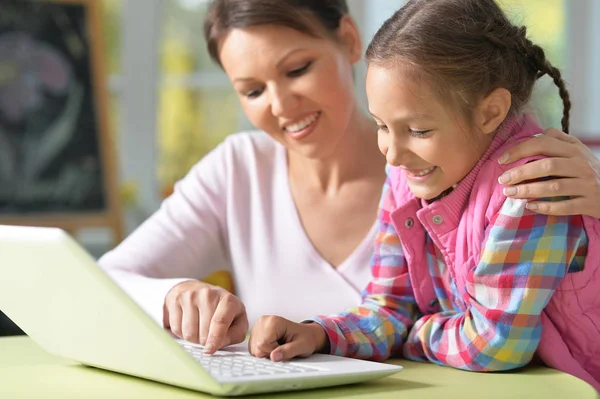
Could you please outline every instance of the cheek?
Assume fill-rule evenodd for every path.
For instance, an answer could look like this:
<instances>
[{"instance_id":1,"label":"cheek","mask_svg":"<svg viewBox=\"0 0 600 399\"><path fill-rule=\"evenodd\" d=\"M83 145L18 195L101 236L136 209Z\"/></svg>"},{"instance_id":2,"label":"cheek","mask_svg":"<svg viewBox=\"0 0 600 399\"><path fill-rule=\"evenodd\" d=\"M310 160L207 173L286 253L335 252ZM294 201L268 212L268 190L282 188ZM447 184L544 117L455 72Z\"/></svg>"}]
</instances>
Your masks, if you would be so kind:
<instances>
[{"instance_id":1,"label":"cheek","mask_svg":"<svg viewBox=\"0 0 600 399\"><path fill-rule=\"evenodd\" d=\"M448 134L447 140L442 140L439 145L439 150L437 156L440 161L444 163L443 167L448 171L452 171L459 174L464 174L465 170L470 168L471 165L476 157L473 150L474 140L465 136L462 132L458 132L455 134Z\"/></svg>"},{"instance_id":2,"label":"cheek","mask_svg":"<svg viewBox=\"0 0 600 399\"><path fill-rule=\"evenodd\" d=\"M266 101L262 99L258 99L253 101L242 100L241 101L243 111L248 118L251 123L257 128L268 132L273 129L274 119L270 112L269 106Z\"/></svg>"},{"instance_id":3,"label":"cheek","mask_svg":"<svg viewBox=\"0 0 600 399\"><path fill-rule=\"evenodd\" d=\"M439 165L443 155L447 153L446 147L442 143L441 141L436 138L423 138L411 137L407 144L408 150L423 160L434 165Z\"/></svg>"},{"instance_id":4,"label":"cheek","mask_svg":"<svg viewBox=\"0 0 600 399\"><path fill-rule=\"evenodd\" d=\"M353 99L354 85L349 65L340 61L334 62L332 61L322 69L316 78L314 87L318 94L319 98L322 98L327 103L339 107L343 107Z\"/></svg>"}]
</instances>

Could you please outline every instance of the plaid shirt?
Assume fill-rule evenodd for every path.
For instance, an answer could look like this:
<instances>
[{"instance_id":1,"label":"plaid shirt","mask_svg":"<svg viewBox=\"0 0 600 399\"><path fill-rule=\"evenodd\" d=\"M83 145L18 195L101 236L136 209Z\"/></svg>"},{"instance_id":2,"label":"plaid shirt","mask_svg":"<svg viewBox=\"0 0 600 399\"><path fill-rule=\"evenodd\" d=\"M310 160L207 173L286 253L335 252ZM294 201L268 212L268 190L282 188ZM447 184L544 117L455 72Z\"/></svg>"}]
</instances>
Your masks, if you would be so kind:
<instances>
[{"instance_id":1,"label":"plaid shirt","mask_svg":"<svg viewBox=\"0 0 600 399\"><path fill-rule=\"evenodd\" d=\"M522 366L530 361L538 345L541 334L541 313L566 273L581 270L587 251L587 239L580 216L546 216L526 211L524 200L508 199L487 228L481 256L478 264L469 275L465 293L459 293L439 251L428 237L428 264L437 299L437 313L424 315L419 313L400 239L390 219L395 203L388 179L384 188L378 217L379 231L371 264L373 278L363 293L361 305L337 315L312 319L326 329L330 342L330 352L337 355L382 361L392 355L402 355L411 360L428 361L467 370L482 371L506 370Z\"/></svg>"}]
</instances>

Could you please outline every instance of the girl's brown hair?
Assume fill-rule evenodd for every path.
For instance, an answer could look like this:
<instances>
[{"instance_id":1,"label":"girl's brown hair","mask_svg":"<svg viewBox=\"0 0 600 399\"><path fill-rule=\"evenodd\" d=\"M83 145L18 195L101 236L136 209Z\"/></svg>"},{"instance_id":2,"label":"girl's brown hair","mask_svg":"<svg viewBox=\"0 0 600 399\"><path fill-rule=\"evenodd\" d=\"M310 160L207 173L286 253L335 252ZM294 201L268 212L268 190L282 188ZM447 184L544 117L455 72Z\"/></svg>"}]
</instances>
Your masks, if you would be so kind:
<instances>
[{"instance_id":1,"label":"girl's brown hair","mask_svg":"<svg viewBox=\"0 0 600 399\"><path fill-rule=\"evenodd\" d=\"M512 95L511 114L521 111L530 99L536 80L547 73L558 87L563 103L562 129L568 133L571 102L560 71L547 60L543 49L527 38L526 27L513 25L499 6L492 0L411 0L386 21L375 35L366 52L367 63L385 66L399 64L415 72L424 74L442 95L453 100L467 118L478 101L497 88L506 88Z\"/></svg>"},{"instance_id":2,"label":"girl's brown hair","mask_svg":"<svg viewBox=\"0 0 600 399\"><path fill-rule=\"evenodd\" d=\"M338 28L342 17L348 13L348 8L346 0L212 0L211 4L204 23L204 33L210 57L220 65L219 50L220 41L232 29L271 24L288 27L313 36L321 36L325 34L333 35Z\"/></svg>"}]
</instances>

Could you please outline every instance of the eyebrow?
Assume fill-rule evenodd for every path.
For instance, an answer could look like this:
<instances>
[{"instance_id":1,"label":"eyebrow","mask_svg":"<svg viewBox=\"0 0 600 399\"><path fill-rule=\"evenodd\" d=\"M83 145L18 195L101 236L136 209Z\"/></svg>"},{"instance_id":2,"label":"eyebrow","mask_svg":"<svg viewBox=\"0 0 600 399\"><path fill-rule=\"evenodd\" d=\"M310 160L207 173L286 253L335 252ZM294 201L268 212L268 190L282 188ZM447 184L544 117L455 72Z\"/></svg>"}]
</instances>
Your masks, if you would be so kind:
<instances>
[{"instance_id":1,"label":"eyebrow","mask_svg":"<svg viewBox=\"0 0 600 399\"><path fill-rule=\"evenodd\" d=\"M285 61L287 59L292 55L298 52L305 51L309 50L305 48L297 48L290 51L277 62L276 67L278 70ZM236 78L232 81L235 83L236 82L241 82L254 81L254 79L252 78L246 77L242 77L240 78Z\"/></svg>"}]
</instances>

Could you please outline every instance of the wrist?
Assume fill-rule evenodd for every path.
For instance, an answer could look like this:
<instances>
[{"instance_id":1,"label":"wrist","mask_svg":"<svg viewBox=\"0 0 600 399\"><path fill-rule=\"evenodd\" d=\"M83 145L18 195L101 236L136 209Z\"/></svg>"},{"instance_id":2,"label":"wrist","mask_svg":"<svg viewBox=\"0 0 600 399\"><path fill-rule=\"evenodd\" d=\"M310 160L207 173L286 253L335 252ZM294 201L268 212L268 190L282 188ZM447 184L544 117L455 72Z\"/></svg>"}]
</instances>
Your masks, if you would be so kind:
<instances>
[{"instance_id":1,"label":"wrist","mask_svg":"<svg viewBox=\"0 0 600 399\"><path fill-rule=\"evenodd\" d=\"M315 322L310 321L305 323L304 323L308 332L309 332L311 337L311 341L314 343L315 353L329 353L330 349L330 345L328 336L324 328L319 324Z\"/></svg>"}]
</instances>

